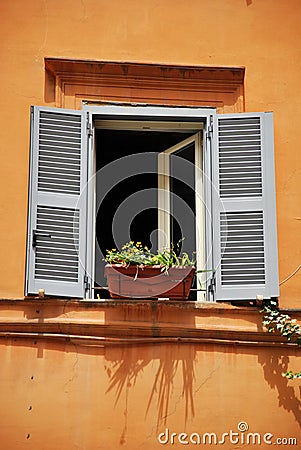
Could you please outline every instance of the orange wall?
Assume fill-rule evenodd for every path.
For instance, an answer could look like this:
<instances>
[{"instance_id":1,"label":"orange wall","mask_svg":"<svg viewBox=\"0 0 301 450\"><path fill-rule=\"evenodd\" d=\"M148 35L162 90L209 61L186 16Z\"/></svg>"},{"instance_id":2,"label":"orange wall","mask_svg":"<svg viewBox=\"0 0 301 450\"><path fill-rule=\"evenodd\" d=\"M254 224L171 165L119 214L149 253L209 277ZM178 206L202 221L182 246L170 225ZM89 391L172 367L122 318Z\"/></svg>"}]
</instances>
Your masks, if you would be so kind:
<instances>
[{"instance_id":1,"label":"orange wall","mask_svg":"<svg viewBox=\"0 0 301 450\"><path fill-rule=\"evenodd\" d=\"M84 341L53 340L44 336L42 327L52 325L60 328L59 316L64 317L66 334L71 318L77 328L90 332L89 323L98 320L82 302L83 315L78 315L74 303L57 313L59 301L42 316L33 301L30 307L27 302L19 302L1 315L0 352L0 443L5 450L31 448L36 450L111 449L122 447L132 450L161 448L156 439L159 432L167 427L174 432L236 432L239 421L247 421L251 432L272 433L277 437L296 437L301 443L300 422L300 392L297 382L288 381L280 375L285 370L300 370L296 349L265 344L262 332L260 344L236 345L234 336L232 344L205 344L202 340L207 333L237 333L244 328L256 337L260 332L260 315L252 310L250 321L239 309L230 319L217 313L213 319L205 314L200 326L191 310L186 317L179 308L172 316L167 311L165 333L175 333L178 317L183 321L178 331L190 334L188 316L197 322L199 343L142 345L87 345ZM45 93L44 57L157 63L181 65L245 67L245 111L274 111L280 281L292 273L300 263L300 178L301 102L300 87L301 57L300 53L301 31L300 22L301 4L299 0L25 0L0 1L1 108L0 247L1 254L0 297L23 298L26 240L30 105L52 105ZM142 318L139 310L132 305L124 311L113 306L115 323L104 323L100 333L109 333L114 325L119 333L135 330ZM299 307L300 271L280 289L282 306ZM9 330L16 332L26 329L26 320L33 334L37 328L36 338L5 337ZM145 322L154 333L156 329L148 318ZM221 448L231 450L234 446L224 444ZM103 306L94 304L97 313Z\"/></svg>"},{"instance_id":2,"label":"orange wall","mask_svg":"<svg viewBox=\"0 0 301 450\"><path fill-rule=\"evenodd\" d=\"M297 361L292 352L274 349L271 358L271 348L259 347L255 349L225 345L217 346L194 344L111 346L89 347L74 343L38 341L21 339L7 339L5 345L0 345L0 358L6 369L1 371L0 439L4 450L26 449L63 450L109 450L123 448L131 450L169 448L182 448L182 445L163 445L158 442L158 435L168 428L172 433L216 433L220 440L223 433L231 431L238 432L237 423L246 422L251 433L260 433L262 439L265 433L273 433L272 444L277 438L294 437L300 442L298 446L287 445L286 448L299 448L301 439L300 426L300 388L280 376L290 354L290 361ZM235 448L271 448L267 444L242 446L230 444L228 437L224 445L209 445L205 448L223 448L227 450ZM189 448L200 447L190 444Z\"/></svg>"},{"instance_id":3,"label":"orange wall","mask_svg":"<svg viewBox=\"0 0 301 450\"><path fill-rule=\"evenodd\" d=\"M300 84L301 57L299 44L301 40L300 17L301 5L299 0L199 0L113 0L109 1L101 0L26 0L15 0L0 3L1 93L2 104L1 118L2 175L0 181L1 204L0 242L2 269L0 275L0 297L22 297L24 284L29 142L29 108L31 104L44 105L44 56L66 58L222 66L246 66L245 89L245 111L274 111L277 190L280 280L286 278L300 263L300 160L299 143L301 136L300 119L301 115ZM281 303L286 306L299 306L300 272L281 287Z\"/></svg>"},{"instance_id":4,"label":"orange wall","mask_svg":"<svg viewBox=\"0 0 301 450\"><path fill-rule=\"evenodd\" d=\"M301 393L298 381L288 381L281 372L300 370L300 359L296 348L262 329L261 318L256 309L250 307L242 308L222 304L200 305L196 307L192 302L115 301L109 302L32 299L27 301L0 301L0 436L1 448L8 450L27 449L42 450L115 450L119 448L134 450L145 448L149 450L162 448L157 436L168 428L171 433L215 433L221 441L222 433L237 432L239 422L247 422L250 433L259 433L262 439L265 433L273 433L272 446L277 438L297 438L298 445L290 448L299 448L301 440ZM229 450L235 448L271 448L266 444L244 446L240 434L237 447L227 439L226 443L208 447ZM164 448L175 448L171 441Z\"/></svg>"}]
</instances>

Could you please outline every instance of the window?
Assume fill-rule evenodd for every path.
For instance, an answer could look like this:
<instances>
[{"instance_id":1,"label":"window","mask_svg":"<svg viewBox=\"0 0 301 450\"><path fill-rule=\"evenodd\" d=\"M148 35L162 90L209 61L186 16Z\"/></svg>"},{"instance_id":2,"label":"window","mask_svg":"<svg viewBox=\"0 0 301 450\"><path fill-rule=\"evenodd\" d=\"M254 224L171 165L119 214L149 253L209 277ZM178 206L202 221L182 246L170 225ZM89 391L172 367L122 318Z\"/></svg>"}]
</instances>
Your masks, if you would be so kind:
<instances>
[{"instance_id":1,"label":"window","mask_svg":"<svg viewBox=\"0 0 301 450\"><path fill-rule=\"evenodd\" d=\"M98 286L97 278L101 272L101 250L109 241L107 228L112 222L108 208L103 210L103 202L110 204L110 197L105 195L119 184L123 188L120 169L116 170L116 160L134 154L142 176L138 181L136 169L123 166L125 179L136 178L138 192L142 177L149 180L148 189L156 192L156 202L149 196L148 217L144 210L135 214L136 230L140 221L159 224L154 227L153 245L161 246L164 240L171 241L182 236L177 227L176 217L180 217L186 228L192 231L187 238L187 247L197 250L199 268L212 270L206 284L207 300L231 300L254 299L258 294L268 298L278 296L278 288L273 155L273 130L271 113L220 115L213 109L137 106L84 106L81 111L33 107L32 114L30 194L28 229L26 294L34 294L41 288L49 295L85 298L92 296L92 289ZM179 204L187 204L193 220L184 214ZM135 182L126 191L131 195L135 194ZM122 223L121 234L129 228ZM137 143L144 142L142 152ZM183 199L180 203L171 199Z\"/></svg>"}]
</instances>

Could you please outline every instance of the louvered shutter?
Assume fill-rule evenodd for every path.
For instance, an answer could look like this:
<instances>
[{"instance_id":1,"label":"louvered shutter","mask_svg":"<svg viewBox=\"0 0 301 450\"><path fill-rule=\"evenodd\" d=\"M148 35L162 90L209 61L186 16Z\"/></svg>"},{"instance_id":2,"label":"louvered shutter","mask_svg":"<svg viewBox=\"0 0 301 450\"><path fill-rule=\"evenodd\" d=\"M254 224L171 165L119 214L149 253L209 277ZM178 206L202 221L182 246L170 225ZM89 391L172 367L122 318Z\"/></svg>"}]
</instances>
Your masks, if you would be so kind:
<instances>
[{"instance_id":1,"label":"louvered shutter","mask_svg":"<svg viewBox=\"0 0 301 450\"><path fill-rule=\"evenodd\" d=\"M212 177L213 263L215 271L215 300L236 300L255 299L257 295L263 295L265 299L279 296L275 202L274 161L273 148L273 118L272 113L258 113L252 114L218 115L214 118L212 160Z\"/></svg>"},{"instance_id":2,"label":"louvered shutter","mask_svg":"<svg viewBox=\"0 0 301 450\"><path fill-rule=\"evenodd\" d=\"M84 270L86 250L86 206L85 187L87 180L87 161L86 140L83 113L78 111L37 107L33 107L31 113L31 148L30 181L27 257L27 275L26 294L36 294L40 289L44 289L46 295L52 295L84 298Z\"/></svg>"}]
</instances>

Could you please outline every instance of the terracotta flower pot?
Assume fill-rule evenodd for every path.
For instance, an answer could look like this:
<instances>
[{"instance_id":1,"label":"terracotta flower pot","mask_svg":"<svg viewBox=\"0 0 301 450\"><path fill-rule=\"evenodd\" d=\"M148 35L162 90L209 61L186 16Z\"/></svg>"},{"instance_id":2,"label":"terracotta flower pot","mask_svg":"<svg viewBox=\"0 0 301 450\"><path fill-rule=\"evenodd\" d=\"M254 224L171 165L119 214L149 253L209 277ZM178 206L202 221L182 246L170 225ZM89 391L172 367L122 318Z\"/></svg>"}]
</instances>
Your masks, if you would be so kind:
<instances>
[{"instance_id":1,"label":"terracotta flower pot","mask_svg":"<svg viewBox=\"0 0 301 450\"><path fill-rule=\"evenodd\" d=\"M142 266L144 267L130 266L126 267L120 264L107 264L105 267L105 275L107 280L111 298L138 299L161 298L166 298L182 300L187 300L189 295L190 290L195 272L195 268L190 266L188 267L170 267L165 273L160 266Z\"/></svg>"}]
</instances>

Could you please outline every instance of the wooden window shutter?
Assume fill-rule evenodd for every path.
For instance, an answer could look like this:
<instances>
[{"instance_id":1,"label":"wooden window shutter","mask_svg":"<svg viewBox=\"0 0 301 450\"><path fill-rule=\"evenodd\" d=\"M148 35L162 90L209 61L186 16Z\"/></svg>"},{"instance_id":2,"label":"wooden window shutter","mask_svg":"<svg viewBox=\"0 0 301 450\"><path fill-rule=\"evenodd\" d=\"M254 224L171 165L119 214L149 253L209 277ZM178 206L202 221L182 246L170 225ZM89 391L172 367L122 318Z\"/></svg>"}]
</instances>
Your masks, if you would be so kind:
<instances>
[{"instance_id":1,"label":"wooden window shutter","mask_svg":"<svg viewBox=\"0 0 301 450\"><path fill-rule=\"evenodd\" d=\"M212 161L212 201L213 209L212 213L213 229L213 264L215 271L213 282L215 289L214 300L221 301L250 300L255 299L257 295L261 295L265 298L277 297L279 293L275 198L273 134L273 113L246 114L218 115L214 117Z\"/></svg>"},{"instance_id":2,"label":"wooden window shutter","mask_svg":"<svg viewBox=\"0 0 301 450\"><path fill-rule=\"evenodd\" d=\"M84 272L86 253L86 205L85 188L87 181L87 155L84 117L82 112L60 109L37 107L33 107L31 113L31 148L27 255L26 294L36 294L40 289L44 289L46 295L51 295L84 298Z\"/></svg>"}]
</instances>

